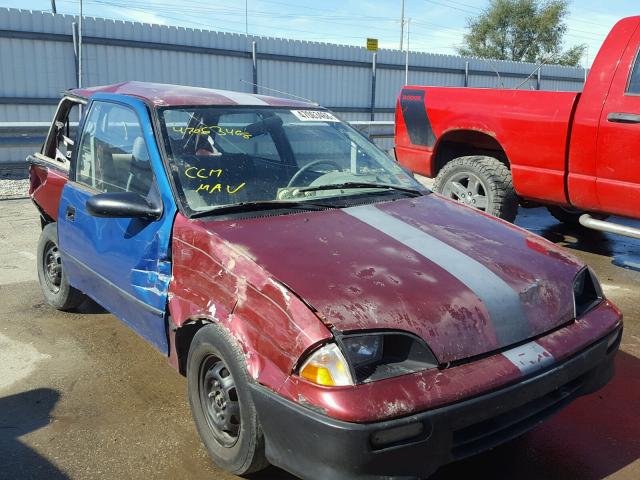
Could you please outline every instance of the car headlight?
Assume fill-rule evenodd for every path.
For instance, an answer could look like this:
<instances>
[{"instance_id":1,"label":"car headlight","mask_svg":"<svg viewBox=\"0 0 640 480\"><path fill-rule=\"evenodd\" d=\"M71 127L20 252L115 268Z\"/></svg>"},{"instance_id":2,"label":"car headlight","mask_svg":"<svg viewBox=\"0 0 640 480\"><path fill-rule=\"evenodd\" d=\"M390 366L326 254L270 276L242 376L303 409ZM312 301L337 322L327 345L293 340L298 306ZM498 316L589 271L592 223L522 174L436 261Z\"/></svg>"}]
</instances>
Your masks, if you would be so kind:
<instances>
[{"instance_id":1,"label":"car headlight","mask_svg":"<svg viewBox=\"0 0 640 480\"><path fill-rule=\"evenodd\" d=\"M599 304L600 304L604 297L602 288L594 272L590 268L585 267L575 277L573 286L574 294L574 308L575 318L578 319Z\"/></svg>"},{"instance_id":2,"label":"car headlight","mask_svg":"<svg viewBox=\"0 0 640 480\"><path fill-rule=\"evenodd\" d=\"M336 386L353 385L354 383L349 367L343 354L335 343L329 343L312 353L306 361L302 365L300 369L300 376L310 381L319 385L330 386Z\"/></svg>"},{"instance_id":3,"label":"car headlight","mask_svg":"<svg viewBox=\"0 0 640 480\"><path fill-rule=\"evenodd\" d=\"M375 332L363 334L335 335L335 343L329 343L316 350L303 362L299 371L300 376L316 384L327 386L354 385L412 373L430 368L436 368L438 363L434 355L424 342L419 338L404 332Z\"/></svg>"}]
</instances>

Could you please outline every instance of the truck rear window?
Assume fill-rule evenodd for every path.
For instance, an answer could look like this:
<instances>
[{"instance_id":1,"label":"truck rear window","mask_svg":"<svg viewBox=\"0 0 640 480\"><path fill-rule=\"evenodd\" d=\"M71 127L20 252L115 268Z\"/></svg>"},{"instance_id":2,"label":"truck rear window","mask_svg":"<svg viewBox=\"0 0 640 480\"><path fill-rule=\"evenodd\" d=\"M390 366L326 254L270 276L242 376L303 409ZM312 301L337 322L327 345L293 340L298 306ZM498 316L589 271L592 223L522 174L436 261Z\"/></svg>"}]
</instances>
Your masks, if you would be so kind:
<instances>
[{"instance_id":1,"label":"truck rear window","mask_svg":"<svg viewBox=\"0 0 640 480\"><path fill-rule=\"evenodd\" d=\"M631 74L628 87L627 89L627 93L632 94L640 94L640 50L636 55L636 57Z\"/></svg>"}]
</instances>

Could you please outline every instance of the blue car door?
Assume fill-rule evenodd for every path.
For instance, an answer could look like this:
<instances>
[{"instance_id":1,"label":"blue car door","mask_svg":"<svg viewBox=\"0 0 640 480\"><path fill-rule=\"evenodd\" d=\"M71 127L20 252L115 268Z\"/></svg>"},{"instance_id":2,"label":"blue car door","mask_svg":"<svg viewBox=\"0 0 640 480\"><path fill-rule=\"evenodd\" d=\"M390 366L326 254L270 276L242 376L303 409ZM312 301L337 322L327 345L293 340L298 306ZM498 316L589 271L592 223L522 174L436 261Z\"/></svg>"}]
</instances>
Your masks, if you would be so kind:
<instances>
[{"instance_id":1,"label":"blue car door","mask_svg":"<svg viewBox=\"0 0 640 480\"><path fill-rule=\"evenodd\" d=\"M63 191L60 203L58 234L62 259L71 285L84 292L128 325L164 353L168 353L166 322L166 309L168 286L171 274L170 251L170 239L176 208L154 136L149 111L143 102L135 98L104 94L96 94L89 105L81 128L73 158L69 180ZM102 218L87 214L86 201L93 196L104 192L134 192L156 203L162 202L162 216L156 220L141 218Z\"/></svg>"}]
</instances>

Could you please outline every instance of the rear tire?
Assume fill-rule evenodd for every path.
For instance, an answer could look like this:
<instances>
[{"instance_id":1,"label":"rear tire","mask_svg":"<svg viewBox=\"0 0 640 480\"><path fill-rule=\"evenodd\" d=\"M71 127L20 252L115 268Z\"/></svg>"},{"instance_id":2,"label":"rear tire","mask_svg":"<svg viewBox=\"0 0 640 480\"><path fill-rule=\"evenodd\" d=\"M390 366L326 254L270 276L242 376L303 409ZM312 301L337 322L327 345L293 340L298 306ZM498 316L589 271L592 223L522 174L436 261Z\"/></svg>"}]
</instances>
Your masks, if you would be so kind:
<instances>
[{"instance_id":1,"label":"rear tire","mask_svg":"<svg viewBox=\"0 0 640 480\"><path fill-rule=\"evenodd\" d=\"M467 156L454 159L445 165L437 175L434 185L434 191L459 202L510 222L514 221L517 215L518 207L518 198L514 189L511 173L507 166L496 158L485 156Z\"/></svg>"},{"instance_id":2,"label":"rear tire","mask_svg":"<svg viewBox=\"0 0 640 480\"><path fill-rule=\"evenodd\" d=\"M42 289L44 298L48 304L59 310L65 311L77 308L87 297L80 291L71 286L68 281L64 271L58 245L57 226L54 222L45 226L42 231L38 242L37 251L37 269L39 282Z\"/></svg>"},{"instance_id":3,"label":"rear tire","mask_svg":"<svg viewBox=\"0 0 640 480\"><path fill-rule=\"evenodd\" d=\"M228 472L238 475L253 473L266 468L269 464L266 458L264 437L249 387L250 378L246 369L244 356L239 346L227 330L216 324L210 324L199 329L192 340L188 355L187 366L188 395L192 413L198 432L213 461Z\"/></svg>"},{"instance_id":4,"label":"rear tire","mask_svg":"<svg viewBox=\"0 0 640 480\"><path fill-rule=\"evenodd\" d=\"M557 220L563 223L576 226L580 225L579 220L580 216L586 213L581 211L571 209L567 209L563 207L557 206L547 206L546 208L553 217Z\"/></svg>"}]
</instances>

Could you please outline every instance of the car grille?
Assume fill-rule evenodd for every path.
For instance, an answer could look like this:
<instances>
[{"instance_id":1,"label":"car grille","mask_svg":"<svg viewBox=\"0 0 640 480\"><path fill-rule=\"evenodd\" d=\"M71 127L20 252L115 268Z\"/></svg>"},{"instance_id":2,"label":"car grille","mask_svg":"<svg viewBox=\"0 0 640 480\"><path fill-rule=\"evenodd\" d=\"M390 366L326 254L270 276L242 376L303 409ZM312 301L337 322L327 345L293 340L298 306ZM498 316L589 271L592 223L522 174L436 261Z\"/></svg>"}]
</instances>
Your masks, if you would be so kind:
<instances>
[{"instance_id":1,"label":"car grille","mask_svg":"<svg viewBox=\"0 0 640 480\"><path fill-rule=\"evenodd\" d=\"M585 374L559 388L545 395L520 406L490 418L457 430L453 432L453 441L452 456L457 460L486 450L521 435L561 409L573 399L573 394L583 385Z\"/></svg>"}]
</instances>

